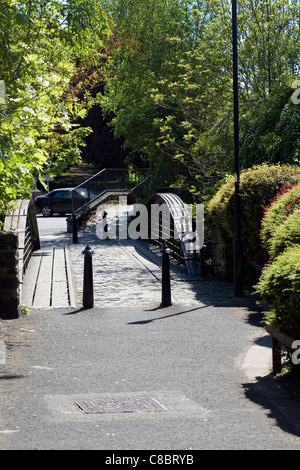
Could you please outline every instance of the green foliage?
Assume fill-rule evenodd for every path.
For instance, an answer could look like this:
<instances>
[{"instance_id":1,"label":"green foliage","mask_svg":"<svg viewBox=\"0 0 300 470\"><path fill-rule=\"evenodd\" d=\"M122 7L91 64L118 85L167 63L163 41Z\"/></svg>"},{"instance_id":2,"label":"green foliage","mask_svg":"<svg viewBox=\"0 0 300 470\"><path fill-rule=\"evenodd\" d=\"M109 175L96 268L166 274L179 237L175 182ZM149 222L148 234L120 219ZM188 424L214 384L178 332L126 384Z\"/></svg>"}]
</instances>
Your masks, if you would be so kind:
<instances>
[{"instance_id":1,"label":"green foliage","mask_svg":"<svg viewBox=\"0 0 300 470\"><path fill-rule=\"evenodd\" d=\"M280 197L276 198L274 202L268 207L262 220L261 229L261 238L263 246L273 255L272 240L273 236L278 228L284 224L284 226L288 219L290 222L290 216L296 209L300 209L300 184L296 184L296 185L283 194L280 195L278 190ZM298 176L296 180L297 182Z\"/></svg>"},{"instance_id":2,"label":"green foliage","mask_svg":"<svg viewBox=\"0 0 300 470\"><path fill-rule=\"evenodd\" d=\"M240 142L240 156L242 169L267 162L271 164L299 164L299 153L300 107L291 101L292 85L298 69L299 20L299 2L289 2L285 0L269 0L257 2L242 1L238 2L238 24L239 46L238 52L239 72ZM218 163L233 171L233 131L233 109L227 105L223 110L222 115L200 140L217 158Z\"/></svg>"},{"instance_id":3,"label":"green foliage","mask_svg":"<svg viewBox=\"0 0 300 470\"><path fill-rule=\"evenodd\" d=\"M293 91L291 87L293 81L292 76L289 83L275 89L267 96L250 102L240 99L240 153L241 167L246 168L266 162L284 164L299 164L300 146L299 148L300 118L300 106L293 103L291 99ZM218 122L207 134L206 139L207 144L212 151L218 149L220 159L226 164L230 156L233 162L233 138L232 111L223 114L222 118Z\"/></svg>"},{"instance_id":4,"label":"green foliage","mask_svg":"<svg viewBox=\"0 0 300 470\"><path fill-rule=\"evenodd\" d=\"M0 212L4 211L11 200L21 197L28 197L33 186L33 180L45 174L54 175L59 174L68 165L79 162L80 156L80 146L84 145L84 140L90 129L79 129L73 124L77 118L85 116L85 109L76 96L66 92L75 69L75 60L79 57L93 58L105 30L106 25L101 7L97 1L84 2L80 0L62 2L58 0L43 2L35 0L1 0L0 5L0 19L1 23L0 42L0 78L6 85L6 99L0 105Z\"/></svg>"},{"instance_id":5,"label":"green foliage","mask_svg":"<svg viewBox=\"0 0 300 470\"><path fill-rule=\"evenodd\" d=\"M233 141L231 2L199 0L193 4L185 0L115 0L105 2L113 27L114 48L108 43L110 61L105 65L107 82L101 102L103 111L112 117L111 122L117 136L124 136L125 145L140 153L151 166L157 166L160 172L171 167L176 175L184 165L193 176L197 176L201 183L233 171L234 154ZM241 0L238 4L239 42L239 70L241 159L242 169L264 163L299 164L299 139L300 107L291 101L292 85L298 69L299 29L299 2L283 0L252 2Z\"/></svg>"},{"instance_id":6,"label":"green foliage","mask_svg":"<svg viewBox=\"0 0 300 470\"><path fill-rule=\"evenodd\" d=\"M299 311L300 291L300 183L291 188L287 187L282 189L266 209L266 213L262 221L261 237L264 245L268 252L271 259L264 269L258 283L255 287L255 291L260 295L262 299L268 306L270 310L265 313L265 320L276 327L296 336L300 334L300 315Z\"/></svg>"},{"instance_id":7,"label":"green foliage","mask_svg":"<svg viewBox=\"0 0 300 470\"><path fill-rule=\"evenodd\" d=\"M287 249L276 258L272 263L265 266L259 281L255 288L256 293L260 295L262 299L268 306L270 310L266 312L264 319L276 327L294 336L300 336L300 311L299 307L300 303L300 246L296 245Z\"/></svg>"},{"instance_id":8,"label":"green foliage","mask_svg":"<svg viewBox=\"0 0 300 470\"><path fill-rule=\"evenodd\" d=\"M219 115L225 97L229 99L230 81L230 56L223 51L228 47L224 41L224 28L220 28L219 14L225 22L229 20L229 8L218 6L216 1L210 2L198 1L192 9L188 0L151 0L133 1L115 0L107 4L115 24L114 31L115 48L111 48L111 59L107 67L107 82L104 95L99 97L103 111L108 114L113 113L111 124L114 128L115 135L124 137L126 146L143 155L145 160L152 166L158 166L160 172L170 173L170 167L176 175L184 164L194 174L208 172L211 166L204 157L199 159L199 152L195 146L201 133L207 130ZM226 39L230 45L230 35L227 30Z\"/></svg>"},{"instance_id":9,"label":"green foliage","mask_svg":"<svg viewBox=\"0 0 300 470\"><path fill-rule=\"evenodd\" d=\"M243 0L239 3L239 37L242 44L239 50L240 78L242 84L241 93L245 101L264 99L279 87L288 83L289 77L296 73L297 66L299 31L299 25L296 19L299 14L299 2L283 0L270 0L254 2Z\"/></svg>"},{"instance_id":10,"label":"green foliage","mask_svg":"<svg viewBox=\"0 0 300 470\"><path fill-rule=\"evenodd\" d=\"M296 184L300 179L300 169L296 167L271 165L262 165L246 170L241 173L240 184L241 220L241 233L245 258L262 264L267 260L267 253L261 246L260 236L261 222L265 211L263 207L269 205L270 201L274 198L281 188L289 184ZM233 177L228 177L226 182L222 185L215 195L207 205L207 222L219 228L224 240L231 247L235 236L235 186Z\"/></svg>"},{"instance_id":11,"label":"green foliage","mask_svg":"<svg viewBox=\"0 0 300 470\"><path fill-rule=\"evenodd\" d=\"M114 114L111 123L117 137L123 136L125 140L125 145L143 156L149 165L162 167L161 162L167 159L160 149L161 132L157 121L164 120L170 113L160 103L158 85L172 71L174 76L174 70L181 53L188 48L182 38L189 36L188 25L189 19L187 11L188 2L181 0L147 0L131 2L117 0L108 4L114 25L114 44L108 43L107 47L111 54L111 59L106 66L107 82L104 96L98 95L103 111L109 115ZM168 122L164 128L167 131ZM176 160L172 163L176 167Z\"/></svg>"},{"instance_id":12,"label":"green foliage","mask_svg":"<svg viewBox=\"0 0 300 470\"><path fill-rule=\"evenodd\" d=\"M287 217L283 224L278 226L275 230L270 239L269 244L269 253L272 259L276 258L280 254L286 249L294 245L300 245L300 207L291 214Z\"/></svg>"}]
</instances>

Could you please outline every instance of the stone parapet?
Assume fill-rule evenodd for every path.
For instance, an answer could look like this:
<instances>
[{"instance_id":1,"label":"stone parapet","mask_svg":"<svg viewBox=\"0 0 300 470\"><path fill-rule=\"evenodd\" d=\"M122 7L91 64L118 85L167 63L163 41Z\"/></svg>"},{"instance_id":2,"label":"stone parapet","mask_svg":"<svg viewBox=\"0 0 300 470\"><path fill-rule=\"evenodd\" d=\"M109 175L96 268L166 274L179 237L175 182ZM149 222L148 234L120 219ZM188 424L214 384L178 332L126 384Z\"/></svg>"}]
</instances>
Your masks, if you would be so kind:
<instances>
[{"instance_id":1,"label":"stone parapet","mask_svg":"<svg viewBox=\"0 0 300 470\"><path fill-rule=\"evenodd\" d=\"M0 317L6 319L18 318L20 313L20 288L18 267L19 265L18 242L18 234L13 231L8 231L6 232L0 232L0 292L1 296L0 305Z\"/></svg>"}]
</instances>

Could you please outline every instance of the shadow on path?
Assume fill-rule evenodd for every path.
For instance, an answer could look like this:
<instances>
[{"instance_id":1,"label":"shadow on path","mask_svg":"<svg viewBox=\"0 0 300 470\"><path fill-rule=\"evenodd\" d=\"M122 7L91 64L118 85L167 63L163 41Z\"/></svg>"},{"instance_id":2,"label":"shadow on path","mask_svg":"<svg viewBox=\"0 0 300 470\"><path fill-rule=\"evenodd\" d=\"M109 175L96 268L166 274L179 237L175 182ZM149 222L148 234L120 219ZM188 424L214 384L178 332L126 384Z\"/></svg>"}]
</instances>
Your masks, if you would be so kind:
<instances>
[{"instance_id":1,"label":"shadow on path","mask_svg":"<svg viewBox=\"0 0 300 470\"><path fill-rule=\"evenodd\" d=\"M283 388L276 380L272 374L264 377L256 377L257 382L243 384L243 387L246 398L257 404L264 409L268 411L268 417L275 419L279 427L286 432L294 435L300 438L300 404L291 398L291 396L288 391Z\"/></svg>"},{"instance_id":2,"label":"shadow on path","mask_svg":"<svg viewBox=\"0 0 300 470\"><path fill-rule=\"evenodd\" d=\"M178 312L163 316L150 319L126 323L129 324L135 325L140 324L145 324L150 323L157 320L161 320L180 315L194 311L197 311L201 309L206 308L209 306L207 305L208 306L204 306L193 308L195 309L186 310L182 312ZM147 310L145 311L150 311L161 310L161 308L159 307L151 310Z\"/></svg>"}]
</instances>

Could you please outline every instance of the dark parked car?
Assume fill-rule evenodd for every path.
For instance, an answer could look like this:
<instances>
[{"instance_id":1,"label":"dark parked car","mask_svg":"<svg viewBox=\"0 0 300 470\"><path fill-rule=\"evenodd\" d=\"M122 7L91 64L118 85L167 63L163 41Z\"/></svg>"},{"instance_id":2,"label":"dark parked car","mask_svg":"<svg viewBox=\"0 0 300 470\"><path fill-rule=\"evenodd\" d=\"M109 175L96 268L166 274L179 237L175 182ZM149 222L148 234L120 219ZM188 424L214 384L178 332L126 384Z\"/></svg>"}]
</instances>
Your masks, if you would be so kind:
<instances>
[{"instance_id":1,"label":"dark parked car","mask_svg":"<svg viewBox=\"0 0 300 470\"><path fill-rule=\"evenodd\" d=\"M45 195L35 197L35 207L37 212L41 212L43 216L47 217L51 216L55 213L61 214L72 213L73 208L72 201L72 197L71 192L73 188L62 188L60 189L56 189ZM73 197L75 197L75 207L76 209L80 207L94 197L94 195L89 195L87 189L83 188L79 188L73 193Z\"/></svg>"}]
</instances>

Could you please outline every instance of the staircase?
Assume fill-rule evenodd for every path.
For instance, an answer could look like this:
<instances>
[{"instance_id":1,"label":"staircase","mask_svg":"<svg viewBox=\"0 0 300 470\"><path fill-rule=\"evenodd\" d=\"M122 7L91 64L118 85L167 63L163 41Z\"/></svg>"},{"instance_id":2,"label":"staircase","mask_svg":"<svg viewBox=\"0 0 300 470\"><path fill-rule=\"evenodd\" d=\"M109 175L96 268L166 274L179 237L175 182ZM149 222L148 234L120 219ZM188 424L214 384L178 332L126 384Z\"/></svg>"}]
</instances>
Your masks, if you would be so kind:
<instances>
[{"instance_id":1,"label":"staircase","mask_svg":"<svg viewBox=\"0 0 300 470\"><path fill-rule=\"evenodd\" d=\"M67 219L67 223L68 233L73 231L73 223L76 222L77 228L85 224L85 223L96 210L98 206L109 200L111 202L118 202L120 196L125 196L128 203L132 203L134 199L134 195L138 189L147 181L148 177L144 178L140 181L136 181L134 186L131 190L127 186L127 169L115 169L105 168L78 185L72 191L72 204L73 212L72 216Z\"/></svg>"}]
</instances>

